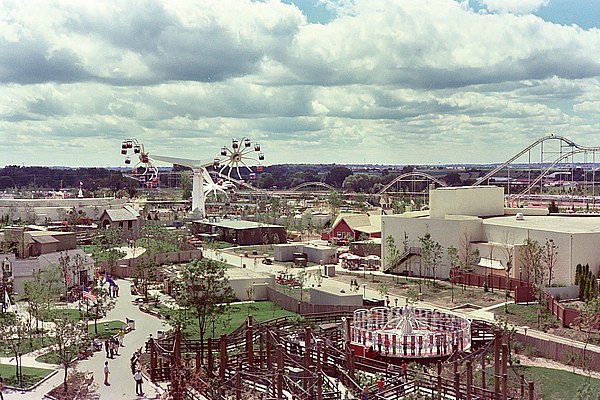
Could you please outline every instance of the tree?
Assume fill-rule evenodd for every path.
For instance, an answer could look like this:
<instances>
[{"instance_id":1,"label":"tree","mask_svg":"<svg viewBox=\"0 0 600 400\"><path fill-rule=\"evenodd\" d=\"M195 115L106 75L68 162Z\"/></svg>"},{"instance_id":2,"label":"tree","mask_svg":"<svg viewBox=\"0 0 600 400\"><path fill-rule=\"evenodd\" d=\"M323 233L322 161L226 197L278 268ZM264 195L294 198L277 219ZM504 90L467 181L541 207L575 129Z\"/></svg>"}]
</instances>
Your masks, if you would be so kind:
<instances>
[{"instance_id":1,"label":"tree","mask_svg":"<svg viewBox=\"0 0 600 400\"><path fill-rule=\"evenodd\" d=\"M598 331L600 327L600 297L596 297L586 301L584 307L580 312L576 322L578 329L585 334L585 344L583 350L583 363L586 367L590 364L585 361L587 345L592 338Z\"/></svg>"},{"instance_id":2,"label":"tree","mask_svg":"<svg viewBox=\"0 0 600 400\"><path fill-rule=\"evenodd\" d=\"M184 171L182 171L180 175L180 185L182 192L182 200L189 200L192 196L193 183L192 182L192 172L188 170Z\"/></svg>"},{"instance_id":3,"label":"tree","mask_svg":"<svg viewBox=\"0 0 600 400\"><path fill-rule=\"evenodd\" d=\"M458 249L452 245L447 248L447 255L450 262L451 270L450 282L451 284L451 301L454 302L454 277L453 275L456 271L460 264L460 260L458 254Z\"/></svg>"},{"instance_id":4,"label":"tree","mask_svg":"<svg viewBox=\"0 0 600 400\"><path fill-rule=\"evenodd\" d=\"M182 268L179 283L177 301L179 305L185 308L194 310L196 315L199 333L201 342L203 341L209 321L211 321L212 316L222 314L225 308L233 301L235 297L234 293L229 284L229 281L226 275L226 264L210 259L204 259L200 260L194 260L187 264Z\"/></svg>"},{"instance_id":5,"label":"tree","mask_svg":"<svg viewBox=\"0 0 600 400\"><path fill-rule=\"evenodd\" d=\"M335 166L328 172L325 178L325 183L329 184L336 187L341 187L345 179L349 176L353 174L353 173L349 168L340 166Z\"/></svg>"},{"instance_id":6,"label":"tree","mask_svg":"<svg viewBox=\"0 0 600 400\"><path fill-rule=\"evenodd\" d=\"M395 268L395 263L399 255L399 251L395 243L394 237L392 235L388 235L385 239L386 257L386 268L388 269Z\"/></svg>"},{"instance_id":7,"label":"tree","mask_svg":"<svg viewBox=\"0 0 600 400\"><path fill-rule=\"evenodd\" d=\"M431 268L433 272L433 280L435 284L435 279L436 269L441 259L443 253L442 246L437 242L432 239L430 234L426 233L424 236L419 238L420 245L421 264L424 264L427 272L429 276L429 269Z\"/></svg>"},{"instance_id":8,"label":"tree","mask_svg":"<svg viewBox=\"0 0 600 400\"><path fill-rule=\"evenodd\" d=\"M94 315L94 330L96 334L98 333L97 326L97 320L105 315L115 306L116 300L110 296L109 291L105 285L101 285L98 280L96 288L92 291L96 297L96 303L93 307Z\"/></svg>"},{"instance_id":9,"label":"tree","mask_svg":"<svg viewBox=\"0 0 600 400\"><path fill-rule=\"evenodd\" d=\"M508 313L508 299L510 294L510 290L509 285L510 277L514 262L514 247L513 242L512 235L506 234L505 245L502 249L504 253L506 259L505 270L506 289L505 290L505 313Z\"/></svg>"},{"instance_id":10,"label":"tree","mask_svg":"<svg viewBox=\"0 0 600 400\"><path fill-rule=\"evenodd\" d=\"M0 337L5 338L11 338L7 340L6 339L7 347L14 356L16 361L16 370L15 375L21 387L22 385L22 372L21 357L23 350L23 343L30 332L30 326L22 315L17 314L15 318L9 321L9 318L3 318L0 327Z\"/></svg>"},{"instance_id":11,"label":"tree","mask_svg":"<svg viewBox=\"0 0 600 400\"><path fill-rule=\"evenodd\" d=\"M524 240L521 255L522 253L522 262L528 277L528 281L532 282L534 286L535 294L538 303L537 320L539 330L541 323L542 291L542 287L545 281L545 272L546 270L542 261L543 254L543 250L537 241L529 238Z\"/></svg>"},{"instance_id":12,"label":"tree","mask_svg":"<svg viewBox=\"0 0 600 400\"><path fill-rule=\"evenodd\" d=\"M547 239L546 237L545 243L542 249L542 260L544 263L548 272L548 286L550 286L552 282L554 276L553 271L556 265L558 256L558 246L554 243L553 239Z\"/></svg>"},{"instance_id":13,"label":"tree","mask_svg":"<svg viewBox=\"0 0 600 400\"><path fill-rule=\"evenodd\" d=\"M156 275L157 265L152 261L146 261L144 258L135 264L133 274L134 279L137 283L136 285L141 289L145 299L148 300L148 290L150 281L156 280Z\"/></svg>"},{"instance_id":14,"label":"tree","mask_svg":"<svg viewBox=\"0 0 600 400\"><path fill-rule=\"evenodd\" d=\"M339 211L343 201L341 196L338 192L334 191L333 191L328 194L328 201L331 212L332 217L335 217Z\"/></svg>"},{"instance_id":15,"label":"tree","mask_svg":"<svg viewBox=\"0 0 600 400\"><path fill-rule=\"evenodd\" d=\"M54 341L55 351L58 356L60 363L64 370L63 385L65 394L68 389L67 384L68 369L74 364L77 357L88 345L87 324L83 321L72 321L66 315L58 316L54 318L55 329Z\"/></svg>"}]
</instances>

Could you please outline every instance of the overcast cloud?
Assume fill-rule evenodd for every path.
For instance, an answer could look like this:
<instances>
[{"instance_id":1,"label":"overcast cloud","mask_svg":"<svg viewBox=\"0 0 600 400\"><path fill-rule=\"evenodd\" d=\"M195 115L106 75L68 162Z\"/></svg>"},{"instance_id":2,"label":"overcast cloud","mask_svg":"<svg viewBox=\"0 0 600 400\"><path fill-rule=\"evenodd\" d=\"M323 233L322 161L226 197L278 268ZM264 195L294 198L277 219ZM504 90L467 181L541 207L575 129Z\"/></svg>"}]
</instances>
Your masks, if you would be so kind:
<instances>
[{"instance_id":1,"label":"overcast cloud","mask_svg":"<svg viewBox=\"0 0 600 400\"><path fill-rule=\"evenodd\" d=\"M329 11L327 22L311 22L309 9L274 1L217 0L163 1L14 1L0 2L0 117L1 165L122 165L119 143L130 136L140 139L151 153L198 159L211 158L233 137L247 136L263 145L267 163L384 163L388 164L502 162L534 140L550 133L563 134L584 145L600 146L600 23L587 30L574 24L562 25L531 14L552 6L553 0L480 0L476 2L445 0L314 0L314 4Z\"/></svg>"}]
</instances>

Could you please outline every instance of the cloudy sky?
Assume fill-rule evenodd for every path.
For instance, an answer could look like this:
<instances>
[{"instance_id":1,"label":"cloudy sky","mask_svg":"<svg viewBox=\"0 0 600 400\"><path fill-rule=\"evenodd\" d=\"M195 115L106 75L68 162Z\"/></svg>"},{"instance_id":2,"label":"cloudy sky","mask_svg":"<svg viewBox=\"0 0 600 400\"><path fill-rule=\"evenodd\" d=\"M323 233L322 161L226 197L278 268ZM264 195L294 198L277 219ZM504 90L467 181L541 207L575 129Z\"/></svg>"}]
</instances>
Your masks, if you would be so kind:
<instances>
[{"instance_id":1,"label":"cloudy sky","mask_svg":"<svg viewBox=\"0 0 600 400\"><path fill-rule=\"evenodd\" d=\"M581 144L600 146L600 8L596 0L310 0L258 1L241 0L107 1L0 0L0 165L15 164L29 165L114 166L124 164L119 152L121 140L131 137L139 139L150 153L198 159L212 158L233 137L248 137L262 144L267 163L375 163L396 164L502 162L536 139L549 133L563 134Z\"/></svg>"}]
</instances>

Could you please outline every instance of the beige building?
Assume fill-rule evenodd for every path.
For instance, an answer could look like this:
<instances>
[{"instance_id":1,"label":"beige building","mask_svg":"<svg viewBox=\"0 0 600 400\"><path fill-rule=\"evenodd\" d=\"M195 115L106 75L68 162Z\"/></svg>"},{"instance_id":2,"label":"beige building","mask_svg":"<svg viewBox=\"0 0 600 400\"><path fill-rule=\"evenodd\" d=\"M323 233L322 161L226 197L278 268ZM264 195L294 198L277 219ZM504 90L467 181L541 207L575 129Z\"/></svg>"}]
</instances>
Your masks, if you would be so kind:
<instances>
[{"instance_id":1,"label":"beige building","mask_svg":"<svg viewBox=\"0 0 600 400\"><path fill-rule=\"evenodd\" d=\"M598 275L600 260L600 216L574 214L561 216L551 215L544 209L512 208L504 208L503 188L487 186L488 187L459 187L430 189L430 211L414 212L382 217L382 238L394 237L396 246L401 250L406 233L410 246L419 247L419 239L427 233L444 248L441 264L436 271L436 277L447 278L449 273L449 261L447 255L447 248L454 245L462 255L468 249L478 249L480 257L475 268L479 272L504 274L508 256L512 252L514 261L511 276L525 279L521 251L523 243L528 238L536 241L543 246L547 240L552 240L557 247L558 254L552 283L568 285L574 283L576 264L589 264L592 271ZM420 261L418 255L408 255L400 268L417 272ZM383 265L388 265L386 258L388 251L384 238L382 247Z\"/></svg>"}]
</instances>

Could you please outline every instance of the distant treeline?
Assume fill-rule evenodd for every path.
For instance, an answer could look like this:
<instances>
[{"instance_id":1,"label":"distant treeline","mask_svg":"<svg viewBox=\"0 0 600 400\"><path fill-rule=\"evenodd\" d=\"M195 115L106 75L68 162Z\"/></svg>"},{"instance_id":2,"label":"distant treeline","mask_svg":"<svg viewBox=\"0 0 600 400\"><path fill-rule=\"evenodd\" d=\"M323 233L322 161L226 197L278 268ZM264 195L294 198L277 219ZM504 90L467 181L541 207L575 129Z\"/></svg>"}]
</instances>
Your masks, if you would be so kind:
<instances>
[{"instance_id":1,"label":"distant treeline","mask_svg":"<svg viewBox=\"0 0 600 400\"><path fill-rule=\"evenodd\" d=\"M75 168L71 169L42 167L31 167L10 165L0 169L0 190L15 188L15 189L26 188L39 188L51 190L57 190L78 187L81 181L87 189L95 190L97 188L108 188L115 191L128 188L129 184L119 171L110 170L105 168Z\"/></svg>"}]
</instances>

